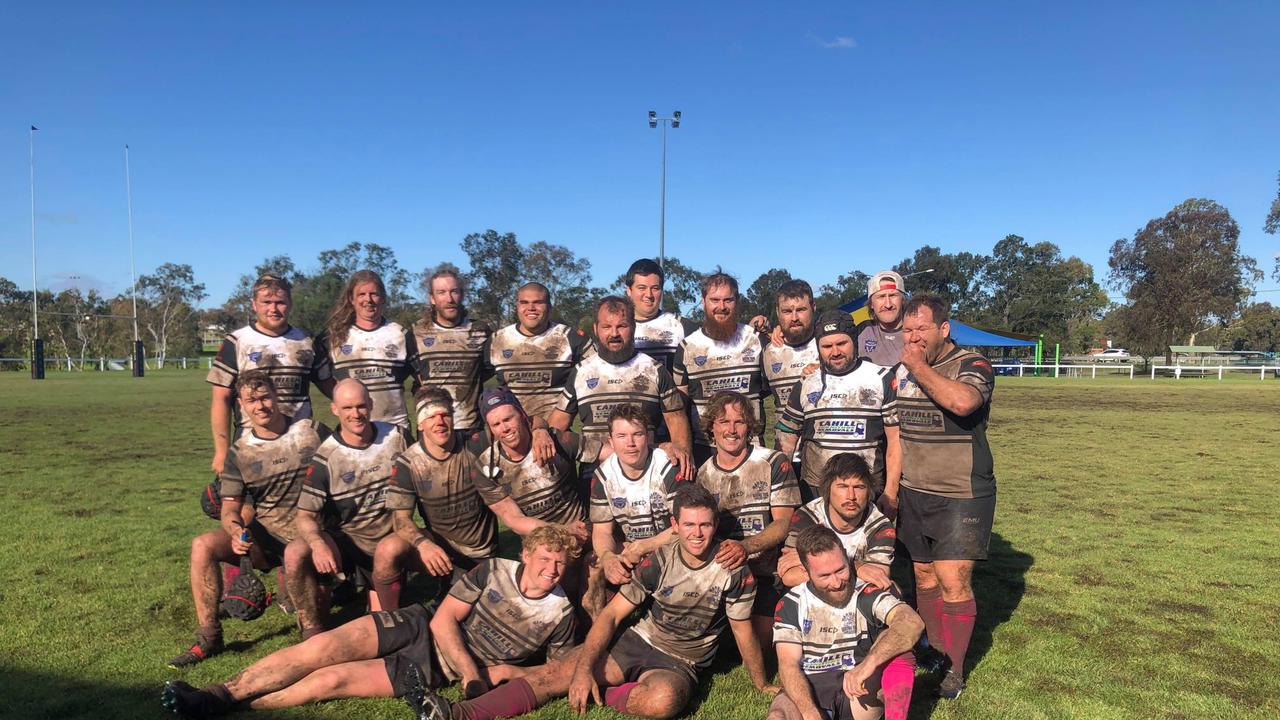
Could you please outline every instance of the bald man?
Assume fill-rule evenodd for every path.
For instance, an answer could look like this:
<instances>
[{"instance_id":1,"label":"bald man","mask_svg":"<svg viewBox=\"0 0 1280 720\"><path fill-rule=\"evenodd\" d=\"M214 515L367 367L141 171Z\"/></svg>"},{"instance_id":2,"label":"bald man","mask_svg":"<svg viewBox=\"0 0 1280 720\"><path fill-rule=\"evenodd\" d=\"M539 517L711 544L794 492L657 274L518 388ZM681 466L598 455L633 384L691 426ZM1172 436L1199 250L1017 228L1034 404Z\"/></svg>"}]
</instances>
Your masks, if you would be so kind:
<instances>
[{"instance_id":1,"label":"bald man","mask_svg":"<svg viewBox=\"0 0 1280 720\"><path fill-rule=\"evenodd\" d=\"M328 588L321 588L320 575L327 580L340 573L362 572L369 575L377 542L393 532L392 516L384 504L394 458L410 444L404 430L394 424L371 421L372 400L361 382L348 378L336 383L331 409L339 422L339 430L319 446L306 472L295 521L298 537L286 547L285 558L290 594L296 605L298 622L304 640L325 630L327 609L320 599L328 597ZM322 530L320 513L328 504L336 513L336 522ZM380 610L376 593L370 593L370 609Z\"/></svg>"}]
</instances>

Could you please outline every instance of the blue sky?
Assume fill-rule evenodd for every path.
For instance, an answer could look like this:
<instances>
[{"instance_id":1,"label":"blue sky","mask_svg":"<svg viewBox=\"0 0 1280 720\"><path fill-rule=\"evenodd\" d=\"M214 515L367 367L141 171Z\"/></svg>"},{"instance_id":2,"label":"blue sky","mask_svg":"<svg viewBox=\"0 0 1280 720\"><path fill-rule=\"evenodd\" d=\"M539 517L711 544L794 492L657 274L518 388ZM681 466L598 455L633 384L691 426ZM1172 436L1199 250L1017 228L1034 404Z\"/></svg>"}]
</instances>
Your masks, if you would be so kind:
<instances>
[{"instance_id":1,"label":"blue sky","mask_svg":"<svg viewBox=\"0 0 1280 720\"><path fill-rule=\"evenodd\" d=\"M820 285L853 268L871 272L895 263L923 244L983 253L1008 232L1052 242L1092 263L1101 281L1110 244L1191 196L1211 197L1228 207L1241 226L1243 247L1269 270L1280 241L1260 231L1280 170L1280 98L1274 74L1280 63L1280 6L1273 3L663 3L305 4L303 3L10 4L0 34L0 275L30 286L30 242L27 127L36 124L39 285L58 288L72 281L116 293L129 286L122 146L131 145L138 272L167 261L192 264L216 305L262 257L285 252L307 267L319 251L355 240L385 243L414 272L444 259L464 264L458 241L487 228L566 245L593 262L597 282L607 284L635 258L657 252L660 133L647 127L645 112L682 110L685 122L670 134L666 248L697 268L721 264L746 282L775 265Z\"/></svg>"}]
</instances>

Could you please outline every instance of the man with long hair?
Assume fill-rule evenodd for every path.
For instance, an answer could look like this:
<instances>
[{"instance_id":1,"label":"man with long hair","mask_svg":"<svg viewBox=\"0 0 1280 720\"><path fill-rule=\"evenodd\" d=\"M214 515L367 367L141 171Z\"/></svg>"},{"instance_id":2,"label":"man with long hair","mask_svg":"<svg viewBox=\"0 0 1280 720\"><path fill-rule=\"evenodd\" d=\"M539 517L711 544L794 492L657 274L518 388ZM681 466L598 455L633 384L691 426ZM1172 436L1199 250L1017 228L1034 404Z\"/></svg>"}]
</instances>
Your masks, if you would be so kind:
<instances>
[{"instance_id":1,"label":"man with long hair","mask_svg":"<svg viewBox=\"0 0 1280 720\"><path fill-rule=\"evenodd\" d=\"M386 422L408 429L409 423L403 388L405 379L414 373L412 365L417 359L412 336L399 324L385 317L387 297L385 285L378 273L370 270L358 270L348 279L330 314L325 332L318 338L317 345L323 366L330 370L334 380L354 378L364 385L373 401L371 416L372 421Z\"/></svg>"},{"instance_id":2,"label":"man with long hair","mask_svg":"<svg viewBox=\"0 0 1280 720\"><path fill-rule=\"evenodd\" d=\"M448 267L442 267L431 274L427 281L430 305L427 313L412 326L412 335L416 343L417 367L422 386L443 388L454 400L454 422L458 431L469 434L485 425L477 409L480 390L492 373L485 365L484 350L492 334L491 326L486 322L469 317L465 303L465 287L463 279L457 271Z\"/></svg>"}]
</instances>

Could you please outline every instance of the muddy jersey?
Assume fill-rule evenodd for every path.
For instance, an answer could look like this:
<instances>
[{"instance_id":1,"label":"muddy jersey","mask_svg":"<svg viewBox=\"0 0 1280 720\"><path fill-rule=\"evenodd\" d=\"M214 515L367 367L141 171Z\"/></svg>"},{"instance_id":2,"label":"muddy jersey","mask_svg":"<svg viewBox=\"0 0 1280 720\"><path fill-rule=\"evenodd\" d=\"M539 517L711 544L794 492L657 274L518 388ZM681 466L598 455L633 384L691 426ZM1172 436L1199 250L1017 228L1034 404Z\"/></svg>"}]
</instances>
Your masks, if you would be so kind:
<instances>
[{"instance_id":1,"label":"muddy jersey","mask_svg":"<svg viewBox=\"0 0 1280 720\"><path fill-rule=\"evenodd\" d=\"M853 452L862 456L871 468L875 487L884 487L885 427L898 424L892 410L891 370L868 361L858 360L855 368L844 375L832 375L821 369L796 384L780 417L777 429L800 437L803 481L815 489L820 485L822 472L829 458L840 453Z\"/></svg>"},{"instance_id":2,"label":"muddy jersey","mask_svg":"<svg viewBox=\"0 0 1280 720\"><path fill-rule=\"evenodd\" d=\"M430 318L424 318L413 324L412 331L418 355L417 364L423 385L444 388L454 400L454 426L460 430L480 429L483 425L478 412L479 395L484 382L489 377L484 358L484 347L492 332L488 323L466 319L454 327L443 327Z\"/></svg>"},{"instance_id":3,"label":"muddy jersey","mask_svg":"<svg viewBox=\"0 0 1280 720\"><path fill-rule=\"evenodd\" d=\"M617 405L632 404L639 406L648 417L652 435L663 419L663 413L684 410L683 397L676 389L670 373L649 355L638 352L631 359L619 364L609 363L597 354L582 361L570 371L556 406L560 410L572 415L577 414L581 424L581 444L578 461L590 463L597 460L602 446L607 441L609 415Z\"/></svg>"},{"instance_id":4,"label":"muddy jersey","mask_svg":"<svg viewBox=\"0 0 1280 720\"><path fill-rule=\"evenodd\" d=\"M479 470L476 454L467 444L468 437L456 432L452 451L447 459L439 460L431 456L420 439L395 459L387 505L393 510L412 510L416 507L429 531L444 541L449 548L466 558L479 559L493 557L497 550L497 522L495 516L483 502L476 488L476 480Z\"/></svg>"},{"instance_id":5,"label":"muddy jersey","mask_svg":"<svg viewBox=\"0 0 1280 720\"><path fill-rule=\"evenodd\" d=\"M774 644L788 643L802 646L801 669L808 675L853 668L866 657L880 631L886 627L890 613L904 603L891 593L857 580L852 595L843 607L828 604L814 592L808 582L789 590L776 610L773 631Z\"/></svg>"},{"instance_id":6,"label":"muddy jersey","mask_svg":"<svg viewBox=\"0 0 1280 720\"><path fill-rule=\"evenodd\" d=\"M253 325L247 325L229 334L222 340L218 352L212 360L206 382L231 389L240 373L253 369L264 369L275 383L278 405L282 413L297 418L311 418L310 385L312 381L329 379L330 375L316 349L315 342L304 330L290 326L281 336L262 332ZM233 396L232 408L235 425L242 428L250 426L248 419L242 416L239 404Z\"/></svg>"},{"instance_id":7,"label":"muddy jersey","mask_svg":"<svg viewBox=\"0 0 1280 720\"><path fill-rule=\"evenodd\" d=\"M787 404L791 389L802 378L805 367L819 364L816 340L812 338L805 343L797 346L786 344L780 345L768 344L763 348L762 369L775 401L775 413L780 413Z\"/></svg>"},{"instance_id":8,"label":"muddy jersey","mask_svg":"<svg viewBox=\"0 0 1280 720\"><path fill-rule=\"evenodd\" d=\"M672 541L649 554L633 572L631 581L618 590L628 601L638 606L652 597L652 604L634 628L637 634L655 648L696 668L703 668L713 660L720 635L730 620L749 620L756 591L754 577L745 565L729 571L711 559L699 567L691 567L681 554L679 541ZM717 548L713 546L708 557L713 557Z\"/></svg>"},{"instance_id":9,"label":"muddy jersey","mask_svg":"<svg viewBox=\"0 0 1280 720\"><path fill-rule=\"evenodd\" d=\"M870 504L865 513L861 524L851 532L845 533L836 529L830 519L830 511L825 500L819 497L802 506L793 516L785 546L794 548L800 532L812 526L824 526L834 531L850 559L857 563L874 563L888 566L893 563L896 534L891 522L874 504Z\"/></svg>"},{"instance_id":10,"label":"muddy jersey","mask_svg":"<svg viewBox=\"0 0 1280 720\"><path fill-rule=\"evenodd\" d=\"M762 532L773 520L773 508L793 510L800 505L800 493L790 462L784 455L774 450L752 445L739 465L731 469L720 468L714 455L698 469L696 481L715 496L720 514L717 530L717 539L742 540ZM753 574L759 580L774 576L779 549L775 547L749 556L748 563Z\"/></svg>"},{"instance_id":11,"label":"muddy jersey","mask_svg":"<svg viewBox=\"0 0 1280 720\"><path fill-rule=\"evenodd\" d=\"M455 582L449 591L450 595L471 606L470 612L461 624L465 646L483 668L504 664L524 665L541 656L551 659L560 658L574 647L576 630L573 607L560 586L541 598L530 598L521 592L518 582L525 565L514 560L493 558L481 562Z\"/></svg>"},{"instance_id":12,"label":"muddy jersey","mask_svg":"<svg viewBox=\"0 0 1280 720\"><path fill-rule=\"evenodd\" d=\"M661 363L669 372L673 371L674 358L675 354L687 335L698 330L696 324L673 313L663 311L647 321L637 318L634 334L636 349Z\"/></svg>"},{"instance_id":13,"label":"muddy jersey","mask_svg":"<svg viewBox=\"0 0 1280 720\"><path fill-rule=\"evenodd\" d=\"M589 519L592 523L617 522L627 543L646 539L665 531L670 525L670 505L677 486L677 470L663 450L654 448L651 453L648 466L640 477L634 480L626 476L617 455L612 455L596 468L591 489Z\"/></svg>"},{"instance_id":14,"label":"muddy jersey","mask_svg":"<svg viewBox=\"0 0 1280 720\"><path fill-rule=\"evenodd\" d=\"M335 432L319 446L307 470L298 504L299 509L319 513L329 506L336 516L338 524L336 529L350 538L360 550L371 556L378 542L393 531L392 514L387 502L387 493L395 456L405 449L408 441L403 429L390 423L374 422L374 438L364 448L350 445L343 441L340 432Z\"/></svg>"},{"instance_id":15,"label":"muddy jersey","mask_svg":"<svg viewBox=\"0 0 1280 720\"><path fill-rule=\"evenodd\" d=\"M712 442L702 434L699 415L704 412L715 392L730 391L744 395L755 404L757 418L764 418L763 396L767 390L760 364L762 344L758 334L748 326L739 324L732 337L724 341L713 340L701 329L689 335L676 353L673 374L677 386L687 386L688 394L693 406L691 420L694 444L710 446ZM756 438L757 443L762 443L762 438Z\"/></svg>"},{"instance_id":16,"label":"muddy jersey","mask_svg":"<svg viewBox=\"0 0 1280 720\"><path fill-rule=\"evenodd\" d=\"M556 453L546 465L539 464L530 450L521 461L511 460L500 443L482 437L479 441L478 455L479 471L475 479L475 487L486 504L492 505L511 497L525 516L557 524L564 524L585 520L585 503L578 490L578 475L574 457L576 453L576 438L571 434L566 434L570 440L566 446L553 434Z\"/></svg>"},{"instance_id":17,"label":"muddy jersey","mask_svg":"<svg viewBox=\"0 0 1280 720\"><path fill-rule=\"evenodd\" d=\"M361 382L369 393L372 403L371 419L409 428L410 423L404 396L404 382L413 372L412 364L416 362L413 337L398 323L384 320L377 329L365 330L353 324L348 328L346 338L333 343L327 333L321 335L317 343L317 351L321 358L322 367L336 380L352 378Z\"/></svg>"},{"instance_id":18,"label":"muddy jersey","mask_svg":"<svg viewBox=\"0 0 1280 720\"><path fill-rule=\"evenodd\" d=\"M881 366L892 367L899 362L904 348L904 337L901 328L895 331L884 331L876 320L869 320L862 323L857 327L858 332L855 342L855 354Z\"/></svg>"},{"instance_id":19,"label":"muddy jersey","mask_svg":"<svg viewBox=\"0 0 1280 720\"><path fill-rule=\"evenodd\" d=\"M940 407L926 394L905 366L898 366L892 380L896 397L894 412L900 427L903 458L901 485L917 491L956 498L979 498L994 495L996 490L992 455L986 436L994 378L990 362L979 354L954 348L931 366L943 377L970 385L981 393L982 405L968 416L960 417Z\"/></svg>"},{"instance_id":20,"label":"muddy jersey","mask_svg":"<svg viewBox=\"0 0 1280 720\"><path fill-rule=\"evenodd\" d=\"M497 376L500 383L510 388L520 401L527 415L531 417L545 417L555 407L571 369L582 360L595 352L590 340L583 332L559 323L554 323L537 336L527 336L520 331L518 324L509 325L494 333L485 354L486 360Z\"/></svg>"},{"instance_id":21,"label":"muddy jersey","mask_svg":"<svg viewBox=\"0 0 1280 720\"><path fill-rule=\"evenodd\" d=\"M293 419L286 416L287 426L281 435L273 439L260 438L252 429L235 440L229 449L219 481L219 492L223 499L246 500L254 507L255 519L276 538L287 543L297 537L293 522L306 471L318 447L330 435L327 427L310 419Z\"/></svg>"}]
</instances>

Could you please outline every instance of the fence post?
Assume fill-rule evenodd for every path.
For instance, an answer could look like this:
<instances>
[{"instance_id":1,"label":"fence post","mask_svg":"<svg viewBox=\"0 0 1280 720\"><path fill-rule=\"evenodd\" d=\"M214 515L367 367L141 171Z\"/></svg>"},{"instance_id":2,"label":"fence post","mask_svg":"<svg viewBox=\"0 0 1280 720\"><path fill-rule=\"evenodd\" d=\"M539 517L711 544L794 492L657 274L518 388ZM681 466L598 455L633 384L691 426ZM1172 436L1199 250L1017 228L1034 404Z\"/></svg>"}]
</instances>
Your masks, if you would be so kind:
<instances>
[{"instance_id":1,"label":"fence post","mask_svg":"<svg viewBox=\"0 0 1280 720\"><path fill-rule=\"evenodd\" d=\"M1154 380L1155 378L1156 365L1153 363L1151 366L1151 379Z\"/></svg>"},{"instance_id":2,"label":"fence post","mask_svg":"<svg viewBox=\"0 0 1280 720\"><path fill-rule=\"evenodd\" d=\"M1096 379L1096 372L1097 366L1095 365L1091 365L1091 379Z\"/></svg>"},{"instance_id":3,"label":"fence post","mask_svg":"<svg viewBox=\"0 0 1280 720\"><path fill-rule=\"evenodd\" d=\"M1134 365L1130 362L1129 369L1129 379L1133 381L1134 375Z\"/></svg>"},{"instance_id":4,"label":"fence post","mask_svg":"<svg viewBox=\"0 0 1280 720\"><path fill-rule=\"evenodd\" d=\"M1220 381L1222 380L1223 372L1223 366L1219 365L1218 368L1218 380Z\"/></svg>"},{"instance_id":5,"label":"fence post","mask_svg":"<svg viewBox=\"0 0 1280 720\"><path fill-rule=\"evenodd\" d=\"M1260 381L1265 380L1265 371L1266 369L1264 364L1260 369Z\"/></svg>"}]
</instances>

